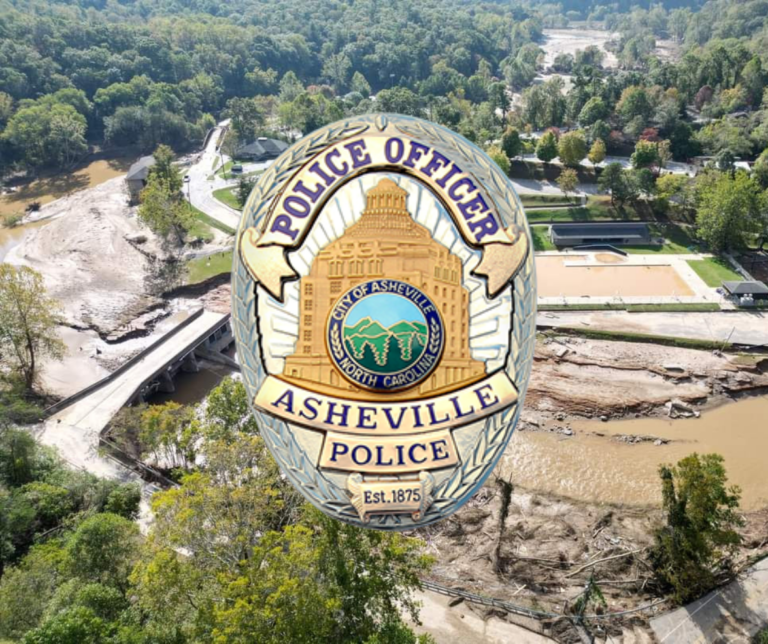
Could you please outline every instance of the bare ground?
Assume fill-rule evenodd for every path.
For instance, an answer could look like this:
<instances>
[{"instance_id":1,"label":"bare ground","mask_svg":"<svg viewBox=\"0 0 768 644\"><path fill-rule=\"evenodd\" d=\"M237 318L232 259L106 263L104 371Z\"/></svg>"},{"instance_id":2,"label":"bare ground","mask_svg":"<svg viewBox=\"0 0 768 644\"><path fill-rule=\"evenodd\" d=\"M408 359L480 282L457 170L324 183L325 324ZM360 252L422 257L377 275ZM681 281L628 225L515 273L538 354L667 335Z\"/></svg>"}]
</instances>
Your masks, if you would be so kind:
<instances>
[{"instance_id":1,"label":"bare ground","mask_svg":"<svg viewBox=\"0 0 768 644\"><path fill-rule=\"evenodd\" d=\"M123 177L118 177L95 187L61 199L41 209L40 216L56 217L50 224L30 232L23 242L11 251L6 259L12 263L29 265L43 274L48 294L62 303L66 324L74 327L95 329L102 337L108 335L152 308L162 305L162 301L146 293L147 256L161 254L157 238L136 219L136 209L128 206L128 198ZM134 235L143 235L147 240L141 245L128 241Z\"/></svg>"},{"instance_id":2,"label":"bare ground","mask_svg":"<svg viewBox=\"0 0 768 644\"><path fill-rule=\"evenodd\" d=\"M606 610L591 608L586 613L613 613L630 610L653 603L658 597L653 590L650 567L647 562L648 549L653 543L652 530L663 518L661 510L583 503L550 495L542 495L518 488L513 491L503 534L500 540L500 513L502 496L497 486L490 483L456 514L440 523L420 531L429 551L437 560L431 574L433 579L442 584L547 613L568 614L592 574L608 602ZM648 625L649 618L672 608L667 604L661 604L650 610L604 621L588 620L587 626L598 641L631 642L655 642ZM736 561L737 568L746 567L756 556L768 554L768 513L768 509L744 515L747 523L743 529L744 543ZM545 634L560 642L580 642L580 636L567 619L549 618L540 623ZM462 605L462 610L470 610L482 617L499 616L498 611L488 612L487 607ZM530 621L508 614L503 619L531 628Z\"/></svg>"},{"instance_id":3,"label":"bare ground","mask_svg":"<svg viewBox=\"0 0 768 644\"><path fill-rule=\"evenodd\" d=\"M537 342L532 373L522 419L529 421L564 420L569 417L592 418L620 418L638 415L646 416L661 415L667 402L674 399L697 405L722 401L746 392L768 388L768 356L751 355L747 356L664 346L654 344L596 340L556 335L542 338Z\"/></svg>"}]
</instances>

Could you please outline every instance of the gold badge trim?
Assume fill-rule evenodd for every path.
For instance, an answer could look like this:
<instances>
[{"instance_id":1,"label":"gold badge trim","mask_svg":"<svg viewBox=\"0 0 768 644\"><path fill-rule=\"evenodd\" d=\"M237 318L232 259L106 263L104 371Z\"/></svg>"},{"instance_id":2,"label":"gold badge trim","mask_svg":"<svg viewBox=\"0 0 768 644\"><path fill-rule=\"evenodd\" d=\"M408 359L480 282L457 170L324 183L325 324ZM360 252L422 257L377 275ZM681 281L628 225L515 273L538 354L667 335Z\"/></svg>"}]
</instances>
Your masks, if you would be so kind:
<instances>
[{"instance_id":1,"label":"gold badge trim","mask_svg":"<svg viewBox=\"0 0 768 644\"><path fill-rule=\"evenodd\" d=\"M449 213L466 244L483 252L481 261L472 274L485 277L488 297L494 299L514 277L529 254L529 242L525 231L516 225L502 228L494 201L474 174L461 168L437 150L407 139L402 143L402 133L389 125L384 131L364 133L331 145L302 165L285 186L259 230L251 227L244 230L238 241L239 253L251 276L279 301L284 302L283 283L298 277L288 258L288 252L301 247L316 218L336 191L355 178L371 172L394 171L404 174L426 186L440 201ZM417 158L403 151L398 162L392 162L391 140L401 141L404 149L407 142L421 154ZM320 158L337 172L319 166ZM442 165L429 171L436 158ZM362 160L366 162L358 168L353 167ZM426 156L425 150L432 152L431 157Z\"/></svg>"}]
</instances>

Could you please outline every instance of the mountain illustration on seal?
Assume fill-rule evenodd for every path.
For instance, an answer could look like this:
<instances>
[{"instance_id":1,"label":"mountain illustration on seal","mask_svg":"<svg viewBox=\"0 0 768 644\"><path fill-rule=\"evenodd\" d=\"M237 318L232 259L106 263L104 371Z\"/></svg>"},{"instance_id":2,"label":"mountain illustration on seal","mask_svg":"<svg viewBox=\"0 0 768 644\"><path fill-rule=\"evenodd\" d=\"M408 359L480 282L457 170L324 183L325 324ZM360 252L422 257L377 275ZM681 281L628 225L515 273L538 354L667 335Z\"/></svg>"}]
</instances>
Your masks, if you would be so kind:
<instances>
[{"instance_id":1,"label":"mountain illustration on seal","mask_svg":"<svg viewBox=\"0 0 768 644\"><path fill-rule=\"evenodd\" d=\"M343 336L348 349L358 363L363 367L377 373L393 373L407 368L418 360L424 349L427 339L427 326L421 322L401 320L387 327L368 317L361 319L353 325L344 327Z\"/></svg>"}]
</instances>

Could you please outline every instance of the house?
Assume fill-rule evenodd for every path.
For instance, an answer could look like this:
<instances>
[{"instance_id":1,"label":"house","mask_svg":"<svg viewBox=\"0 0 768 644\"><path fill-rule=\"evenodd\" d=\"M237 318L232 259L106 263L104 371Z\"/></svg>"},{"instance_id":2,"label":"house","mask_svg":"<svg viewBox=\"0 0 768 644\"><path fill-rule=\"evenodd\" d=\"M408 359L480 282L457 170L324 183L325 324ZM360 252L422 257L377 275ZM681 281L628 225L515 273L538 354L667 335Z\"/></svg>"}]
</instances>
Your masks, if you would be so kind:
<instances>
[{"instance_id":1,"label":"house","mask_svg":"<svg viewBox=\"0 0 768 644\"><path fill-rule=\"evenodd\" d=\"M149 155L139 159L130 167L125 179L129 190L131 201L133 203L137 202L140 192L146 187L148 175L150 170L155 164L155 160L153 156Z\"/></svg>"},{"instance_id":2,"label":"house","mask_svg":"<svg viewBox=\"0 0 768 644\"><path fill-rule=\"evenodd\" d=\"M768 301L768 286L762 282L758 281L723 281L723 289L728 296L738 301L738 304L742 306L749 306L754 305L755 301L760 300Z\"/></svg>"},{"instance_id":3,"label":"house","mask_svg":"<svg viewBox=\"0 0 768 644\"><path fill-rule=\"evenodd\" d=\"M575 224L553 224L550 229L550 240L557 246L578 246L588 244L638 245L651 243L651 236L647 224L641 223L579 223Z\"/></svg>"},{"instance_id":4,"label":"house","mask_svg":"<svg viewBox=\"0 0 768 644\"><path fill-rule=\"evenodd\" d=\"M259 137L258 139L246 145L243 145L237 148L234 156L238 159L247 159L253 161L262 161L275 158L288 148L288 144L280 140L263 137Z\"/></svg>"}]
</instances>

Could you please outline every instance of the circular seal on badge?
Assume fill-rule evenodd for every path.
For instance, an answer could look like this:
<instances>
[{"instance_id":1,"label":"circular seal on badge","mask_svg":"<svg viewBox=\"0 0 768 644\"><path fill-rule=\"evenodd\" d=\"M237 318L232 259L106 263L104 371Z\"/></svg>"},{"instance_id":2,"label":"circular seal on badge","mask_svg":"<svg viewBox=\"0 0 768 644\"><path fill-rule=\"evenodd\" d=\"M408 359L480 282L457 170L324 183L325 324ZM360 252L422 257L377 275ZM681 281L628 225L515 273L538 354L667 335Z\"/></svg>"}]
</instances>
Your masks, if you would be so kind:
<instances>
[{"instance_id":1,"label":"circular seal on badge","mask_svg":"<svg viewBox=\"0 0 768 644\"><path fill-rule=\"evenodd\" d=\"M429 376L439 363L444 344L444 327L437 307L420 288L398 280L376 279L363 282L352 288L336 300L329 313L327 329L328 351L335 366L346 378L359 387L378 392L391 392L415 386Z\"/></svg>"},{"instance_id":2,"label":"circular seal on badge","mask_svg":"<svg viewBox=\"0 0 768 644\"><path fill-rule=\"evenodd\" d=\"M233 266L232 318L243 377L260 431L285 476L313 505L339 520L383 530L404 530L432 523L453 513L481 487L502 455L518 419L530 374L535 336L535 274L528 226L521 206L507 177L478 147L440 126L407 116L373 115L347 119L313 132L284 152L261 176L244 208Z\"/></svg>"}]
</instances>

